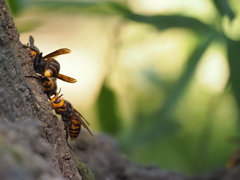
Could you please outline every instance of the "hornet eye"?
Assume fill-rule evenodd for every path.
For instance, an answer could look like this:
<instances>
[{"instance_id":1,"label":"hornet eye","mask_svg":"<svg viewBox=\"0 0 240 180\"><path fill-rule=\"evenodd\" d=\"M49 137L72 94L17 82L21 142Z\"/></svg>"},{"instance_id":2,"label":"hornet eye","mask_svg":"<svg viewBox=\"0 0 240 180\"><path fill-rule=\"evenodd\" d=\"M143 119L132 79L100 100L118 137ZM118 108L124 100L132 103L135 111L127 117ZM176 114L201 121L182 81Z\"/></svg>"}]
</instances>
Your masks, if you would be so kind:
<instances>
[{"instance_id":1,"label":"hornet eye","mask_svg":"<svg viewBox=\"0 0 240 180\"><path fill-rule=\"evenodd\" d=\"M57 104L61 102L61 100L59 99L53 102Z\"/></svg>"}]
</instances>

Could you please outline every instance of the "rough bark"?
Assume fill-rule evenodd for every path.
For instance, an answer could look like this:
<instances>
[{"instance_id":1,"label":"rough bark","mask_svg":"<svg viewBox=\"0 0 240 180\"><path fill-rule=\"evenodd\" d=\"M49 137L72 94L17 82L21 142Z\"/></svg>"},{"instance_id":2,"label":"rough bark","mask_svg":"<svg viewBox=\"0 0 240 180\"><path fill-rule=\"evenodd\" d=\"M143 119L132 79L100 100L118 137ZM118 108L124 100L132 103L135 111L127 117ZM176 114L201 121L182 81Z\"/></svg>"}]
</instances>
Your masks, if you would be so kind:
<instances>
[{"instance_id":1,"label":"rough bark","mask_svg":"<svg viewBox=\"0 0 240 180\"><path fill-rule=\"evenodd\" d=\"M240 180L240 165L233 168L228 168L224 167L204 175L200 175L192 177L188 177L176 172L171 171L162 169L156 166L142 166L132 162L128 160L126 156L122 153L121 153L115 140L108 136L103 134L96 137L94 139L88 136L87 132L83 132L81 136L72 144L76 149L75 155L77 159L86 164L87 164L94 174L97 180L104 180L108 179L113 180Z\"/></svg>"},{"instance_id":2,"label":"rough bark","mask_svg":"<svg viewBox=\"0 0 240 180\"><path fill-rule=\"evenodd\" d=\"M113 180L182 180L187 179L183 175L179 173L161 169L159 167L151 165L145 167L129 161L127 157L122 153L121 153L116 141L112 138L106 135L102 134L98 135L94 138L88 135L86 131L83 131L81 136L74 141L73 145L76 150L75 152L76 158L87 165L91 169L95 176L97 180L108 180L106 179Z\"/></svg>"},{"instance_id":3,"label":"rough bark","mask_svg":"<svg viewBox=\"0 0 240 180\"><path fill-rule=\"evenodd\" d=\"M21 179L28 180L59 180L63 179L80 180L89 180L94 179L93 175L88 167L94 172L96 180L105 180L107 179L116 180L182 180L186 179L193 180L234 180L239 179L240 168L236 167L232 169L228 169L224 168L205 176L189 178L178 173L164 170L154 166L143 167L128 160L125 155L121 153L115 140L105 135L97 135L93 138L88 135L85 131L82 131L79 137L74 141L73 146L77 149L73 154L66 143L64 132L59 120L52 113L51 106L44 92L40 81L34 78L25 78L25 75L35 76L35 72L31 64L22 67L21 63L31 60L19 39L19 34L10 15L4 0L0 0L0 94L0 171L1 179L8 180L17 180ZM84 162L87 166L80 162Z\"/></svg>"},{"instance_id":4,"label":"rough bark","mask_svg":"<svg viewBox=\"0 0 240 180\"><path fill-rule=\"evenodd\" d=\"M36 75L31 64L22 67L20 63L30 60L25 49L24 49L22 44L19 40L19 34L15 26L12 18L7 8L5 1L1 0L0 3L0 44L1 48L0 57L0 74L1 72L0 89L1 94L0 101L0 107L1 121L5 122L5 126L13 126L13 128L17 128L16 132L16 136L18 144L25 139L29 147L25 147L26 150L32 151L32 153L36 152L40 155L49 156L55 167L55 170L62 174L63 177L74 180L78 180L82 179L79 173L74 159L67 145L62 129L56 116L53 116L50 103L43 91L42 85L38 79L32 78L23 78L27 75ZM27 132L36 130L40 131L43 140L51 146L44 148L41 146L46 146L44 142L42 142L36 134L36 132L33 134ZM44 161L44 168L53 173L54 169L49 161ZM35 155L30 153L32 159ZM36 177L30 179L37 179Z\"/></svg>"}]
</instances>

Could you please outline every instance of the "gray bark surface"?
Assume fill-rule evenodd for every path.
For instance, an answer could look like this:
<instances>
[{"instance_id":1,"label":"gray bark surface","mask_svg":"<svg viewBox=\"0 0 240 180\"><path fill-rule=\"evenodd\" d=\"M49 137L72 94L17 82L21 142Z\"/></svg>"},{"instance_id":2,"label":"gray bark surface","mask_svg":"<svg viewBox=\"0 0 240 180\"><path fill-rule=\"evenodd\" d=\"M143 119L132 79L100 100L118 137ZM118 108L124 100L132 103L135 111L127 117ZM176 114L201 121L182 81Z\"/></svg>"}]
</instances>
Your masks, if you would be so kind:
<instances>
[{"instance_id":1,"label":"gray bark surface","mask_svg":"<svg viewBox=\"0 0 240 180\"><path fill-rule=\"evenodd\" d=\"M36 76L31 63L22 67L21 63L31 60L19 39L19 34L14 24L14 22L7 8L5 1L1 0L0 3L0 69L1 76L0 85L0 91L1 95L0 100L0 114L1 122L5 124L6 127L0 127L7 130L7 126L12 126L17 129L13 133L17 139L13 140L23 148L33 152L28 155L33 158L37 155L42 155L38 159L44 161L42 163L36 162L36 168L41 165L46 170L52 173L56 171L66 178L76 180L82 179L78 171L75 160L67 145L62 129L56 116L53 116L50 103L43 92L43 88L40 81L34 78L25 78L25 75L29 75ZM12 140L7 140L10 130L1 136L9 142ZM38 175L44 176L44 171ZM39 179L35 177L29 179ZM20 143L25 140L24 144ZM41 135L41 139L37 135ZM46 165L41 164L44 162ZM42 146L47 148L40 147ZM54 163L55 169L53 166Z\"/></svg>"}]
</instances>

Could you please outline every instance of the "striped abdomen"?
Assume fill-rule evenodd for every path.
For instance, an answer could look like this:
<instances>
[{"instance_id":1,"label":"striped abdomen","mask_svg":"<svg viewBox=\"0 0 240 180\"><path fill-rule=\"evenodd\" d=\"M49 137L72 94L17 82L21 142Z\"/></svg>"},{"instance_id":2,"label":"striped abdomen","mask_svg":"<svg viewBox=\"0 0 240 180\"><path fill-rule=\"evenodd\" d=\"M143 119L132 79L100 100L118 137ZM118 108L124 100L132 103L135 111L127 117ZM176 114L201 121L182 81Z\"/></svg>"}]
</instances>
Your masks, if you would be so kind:
<instances>
[{"instance_id":1,"label":"striped abdomen","mask_svg":"<svg viewBox=\"0 0 240 180\"><path fill-rule=\"evenodd\" d=\"M44 77L56 77L58 75L60 68L60 64L54 59L50 59L46 61L45 69L44 73Z\"/></svg>"},{"instance_id":2,"label":"striped abdomen","mask_svg":"<svg viewBox=\"0 0 240 180\"><path fill-rule=\"evenodd\" d=\"M69 132L71 140L71 141L78 137L79 134L81 129L81 123L77 118L77 117L73 115L71 116L70 117L70 121Z\"/></svg>"},{"instance_id":3,"label":"striped abdomen","mask_svg":"<svg viewBox=\"0 0 240 180\"><path fill-rule=\"evenodd\" d=\"M57 86L56 79L57 78L54 77L50 78L44 79L42 84L44 88L44 93L48 95L47 96L50 98L52 95L56 95L57 94L56 90L57 92Z\"/></svg>"}]
</instances>

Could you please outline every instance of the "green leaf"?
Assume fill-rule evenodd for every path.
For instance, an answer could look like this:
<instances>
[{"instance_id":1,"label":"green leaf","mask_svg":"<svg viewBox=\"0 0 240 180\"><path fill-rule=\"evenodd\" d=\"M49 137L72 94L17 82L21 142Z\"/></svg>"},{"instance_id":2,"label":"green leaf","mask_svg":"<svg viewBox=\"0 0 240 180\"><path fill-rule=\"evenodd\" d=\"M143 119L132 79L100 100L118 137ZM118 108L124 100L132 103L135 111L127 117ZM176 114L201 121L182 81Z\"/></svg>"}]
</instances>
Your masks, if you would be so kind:
<instances>
[{"instance_id":1,"label":"green leaf","mask_svg":"<svg viewBox=\"0 0 240 180\"><path fill-rule=\"evenodd\" d=\"M71 8L71 12L78 13L84 12L87 13L109 14L120 15L120 14L124 14L129 11L128 8L120 3L116 2L108 1L64 1L45 1L35 0L33 4L37 7L40 7L44 9L45 10L50 11L48 10L55 11L61 9L65 9L69 14L69 9L66 8Z\"/></svg>"},{"instance_id":2,"label":"green leaf","mask_svg":"<svg viewBox=\"0 0 240 180\"><path fill-rule=\"evenodd\" d=\"M106 132L111 134L116 135L121 127L121 124L120 119L117 112L117 103L116 98L114 92L110 89L104 84L100 92L99 96L97 100L97 108L100 126L102 130Z\"/></svg>"},{"instance_id":3,"label":"green leaf","mask_svg":"<svg viewBox=\"0 0 240 180\"><path fill-rule=\"evenodd\" d=\"M215 5L217 9L221 15L221 16L225 16L226 14L232 21L235 17L235 14L231 8L228 2L228 0L213 0L213 2Z\"/></svg>"},{"instance_id":4,"label":"green leaf","mask_svg":"<svg viewBox=\"0 0 240 180\"><path fill-rule=\"evenodd\" d=\"M210 26L194 18L178 15L160 15L148 16L131 13L128 13L127 16L128 19L138 22L145 23L149 24L155 27L160 30L164 30L170 28L186 28L191 29L197 32L202 32L206 33L213 32L217 34L219 33Z\"/></svg>"},{"instance_id":5,"label":"green leaf","mask_svg":"<svg viewBox=\"0 0 240 180\"><path fill-rule=\"evenodd\" d=\"M239 82L240 74L240 55L239 51L240 47L240 41L236 41L229 39L227 39L228 60L229 64L230 72L230 79L229 79L232 89L234 96L235 96L238 107L239 111L240 109L240 80Z\"/></svg>"}]
</instances>

